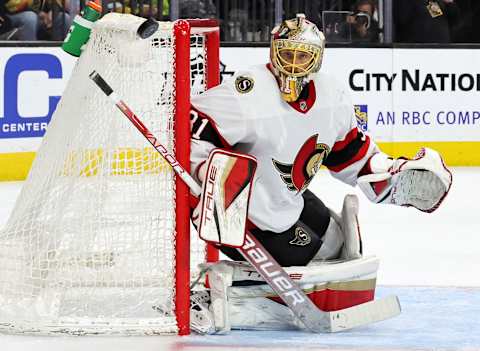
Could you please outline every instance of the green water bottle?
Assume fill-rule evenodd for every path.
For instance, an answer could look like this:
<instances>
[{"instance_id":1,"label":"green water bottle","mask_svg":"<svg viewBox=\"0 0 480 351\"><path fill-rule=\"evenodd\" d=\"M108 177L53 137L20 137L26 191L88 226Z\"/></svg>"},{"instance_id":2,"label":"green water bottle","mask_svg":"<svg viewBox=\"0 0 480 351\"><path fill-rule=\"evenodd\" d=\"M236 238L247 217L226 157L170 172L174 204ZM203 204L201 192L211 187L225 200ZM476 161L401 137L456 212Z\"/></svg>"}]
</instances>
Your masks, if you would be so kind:
<instances>
[{"instance_id":1,"label":"green water bottle","mask_svg":"<svg viewBox=\"0 0 480 351\"><path fill-rule=\"evenodd\" d=\"M62 49L66 52L74 56L79 57L82 51L82 47L87 43L94 22L100 18L102 11L102 6L93 1L89 1L86 5L81 14L76 16L70 28L62 46Z\"/></svg>"}]
</instances>

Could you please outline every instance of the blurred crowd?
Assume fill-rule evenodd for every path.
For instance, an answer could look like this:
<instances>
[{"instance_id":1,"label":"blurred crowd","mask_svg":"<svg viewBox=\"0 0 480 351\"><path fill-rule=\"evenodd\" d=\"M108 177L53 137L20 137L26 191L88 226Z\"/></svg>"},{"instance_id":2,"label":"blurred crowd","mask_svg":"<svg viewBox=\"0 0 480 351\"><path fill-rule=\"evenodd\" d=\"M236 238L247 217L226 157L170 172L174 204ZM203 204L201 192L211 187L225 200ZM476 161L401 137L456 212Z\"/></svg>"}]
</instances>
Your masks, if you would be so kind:
<instances>
[{"instance_id":1,"label":"blurred crowd","mask_svg":"<svg viewBox=\"0 0 480 351\"><path fill-rule=\"evenodd\" d=\"M23 41L44 40L54 40L58 41L63 39L71 24L73 16L79 11L80 5L80 0L0 0L0 40L19 40Z\"/></svg>"},{"instance_id":2,"label":"blurred crowd","mask_svg":"<svg viewBox=\"0 0 480 351\"><path fill-rule=\"evenodd\" d=\"M480 43L480 23L477 18L480 14L480 1L476 0L394 0L394 5L395 41L399 42L414 43Z\"/></svg>"},{"instance_id":3,"label":"blurred crowd","mask_svg":"<svg viewBox=\"0 0 480 351\"><path fill-rule=\"evenodd\" d=\"M281 0L283 17L293 17L296 13L303 12L324 31L329 42L350 43L376 43L385 41L385 21L392 19L393 41L401 43L480 43L480 21L476 20L480 13L480 0L392 0L393 13L390 17L380 13L385 6L385 0L299 0L293 1ZM222 41L241 42L268 42L269 34L276 21L275 5L279 0L101 0L105 12L111 11L136 14L145 17L153 16L159 20L169 20L172 13L172 1L177 1L179 18L218 18L221 25L221 37ZM63 40L73 19L84 5L85 0L0 0L0 40Z\"/></svg>"}]
</instances>

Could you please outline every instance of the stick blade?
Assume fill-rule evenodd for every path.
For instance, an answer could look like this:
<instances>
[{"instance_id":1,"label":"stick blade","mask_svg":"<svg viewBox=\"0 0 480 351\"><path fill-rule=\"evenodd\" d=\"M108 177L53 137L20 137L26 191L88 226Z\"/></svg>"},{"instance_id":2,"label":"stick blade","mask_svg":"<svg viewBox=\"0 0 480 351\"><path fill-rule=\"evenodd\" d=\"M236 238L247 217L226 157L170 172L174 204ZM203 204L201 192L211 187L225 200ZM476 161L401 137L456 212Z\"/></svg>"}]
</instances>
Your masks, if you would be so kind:
<instances>
[{"instance_id":1,"label":"stick blade","mask_svg":"<svg viewBox=\"0 0 480 351\"><path fill-rule=\"evenodd\" d=\"M331 328L330 332L339 332L381 321L397 316L401 313L401 306L398 297L394 295L392 295L382 299L375 300L338 311L330 312L331 316Z\"/></svg>"}]
</instances>

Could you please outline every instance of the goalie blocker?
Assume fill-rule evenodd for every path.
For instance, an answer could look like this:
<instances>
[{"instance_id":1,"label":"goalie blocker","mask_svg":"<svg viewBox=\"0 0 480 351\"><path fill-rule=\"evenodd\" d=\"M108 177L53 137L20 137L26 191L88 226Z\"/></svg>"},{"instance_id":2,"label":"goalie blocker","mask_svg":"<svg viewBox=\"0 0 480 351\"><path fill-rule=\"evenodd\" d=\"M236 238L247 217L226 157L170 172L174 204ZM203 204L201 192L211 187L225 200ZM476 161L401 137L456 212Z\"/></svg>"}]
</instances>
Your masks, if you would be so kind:
<instances>
[{"instance_id":1,"label":"goalie blocker","mask_svg":"<svg viewBox=\"0 0 480 351\"><path fill-rule=\"evenodd\" d=\"M245 231L247 219L249 199L256 166L256 161L254 157L221 149L215 149L210 153L207 163L207 168L200 201L200 213L193 214L193 219L198 225L199 237L206 241L226 246L235 247L243 246L245 239Z\"/></svg>"}]
</instances>

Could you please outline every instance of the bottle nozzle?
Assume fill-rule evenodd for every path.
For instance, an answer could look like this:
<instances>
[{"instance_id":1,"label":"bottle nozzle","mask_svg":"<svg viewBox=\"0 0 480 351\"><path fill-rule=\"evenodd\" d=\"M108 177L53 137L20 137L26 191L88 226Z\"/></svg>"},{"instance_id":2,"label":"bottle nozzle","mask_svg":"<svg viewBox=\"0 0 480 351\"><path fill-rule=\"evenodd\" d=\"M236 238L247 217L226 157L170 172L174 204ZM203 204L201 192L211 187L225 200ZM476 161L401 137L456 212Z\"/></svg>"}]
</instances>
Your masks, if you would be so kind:
<instances>
[{"instance_id":1,"label":"bottle nozzle","mask_svg":"<svg viewBox=\"0 0 480 351\"><path fill-rule=\"evenodd\" d=\"M87 3L87 7L88 6L93 9L101 13L102 12L102 8L101 4L98 3L94 1L90 1Z\"/></svg>"}]
</instances>

